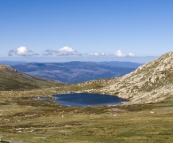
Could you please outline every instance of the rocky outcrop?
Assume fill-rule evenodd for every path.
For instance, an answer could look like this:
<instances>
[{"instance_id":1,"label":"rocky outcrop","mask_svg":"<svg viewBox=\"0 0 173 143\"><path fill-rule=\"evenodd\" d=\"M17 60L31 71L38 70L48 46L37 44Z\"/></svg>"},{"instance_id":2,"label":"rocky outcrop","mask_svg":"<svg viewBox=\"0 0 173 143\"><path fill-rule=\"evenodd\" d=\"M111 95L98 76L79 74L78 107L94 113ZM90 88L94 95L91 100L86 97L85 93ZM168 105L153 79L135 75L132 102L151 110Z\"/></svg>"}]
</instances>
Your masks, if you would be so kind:
<instances>
[{"instance_id":1,"label":"rocky outcrop","mask_svg":"<svg viewBox=\"0 0 173 143\"><path fill-rule=\"evenodd\" d=\"M0 64L0 70L4 71L13 72L17 73L18 71L10 66L2 64Z\"/></svg>"},{"instance_id":2,"label":"rocky outcrop","mask_svg":"<svg viewBox=\"0 0 173 143\"><path fill-rule=\"evenodd\" d=\"M159 58L155 60L154 61L141 66L133 72L130 73L122 77L112 79L108 80L97 81L97 83L100 82L104 87L101 89L95 90L95 92L108 93L108 94L117 95L121 97L130 99L132 102L137 103L142 103L157 102L165 99L173 95L173 52L169 52L169 53L163 55Z\"/></svg>"}]
</instances>

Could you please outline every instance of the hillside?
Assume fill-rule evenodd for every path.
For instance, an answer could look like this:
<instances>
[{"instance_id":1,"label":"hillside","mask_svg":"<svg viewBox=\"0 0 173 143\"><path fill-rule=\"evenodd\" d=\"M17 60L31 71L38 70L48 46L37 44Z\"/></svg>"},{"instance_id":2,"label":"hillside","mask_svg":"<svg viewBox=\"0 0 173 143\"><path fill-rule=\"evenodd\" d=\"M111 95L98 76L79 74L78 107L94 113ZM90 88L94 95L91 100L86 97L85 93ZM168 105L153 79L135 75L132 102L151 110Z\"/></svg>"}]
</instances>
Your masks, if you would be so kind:
<instances>
[{"instance_id":1,"label":"hillside","mask_svg":"<svg viewBox=\"0 0 173 143\"><path fill-rule=\"evenodd\" d=\"M75 62L55 63L25 63L13 66L14 68L18 70L34 76L48 79L57 80L67 83L75 83L82 82L104 78L108 78L121 76L126 74L134 70L142 64L127 62L115 62L117 61L111 62L83 62L73 61Z\"/></svg>"},{"instance_id":2,"label":"hillside","mask_svg":"<svg viewBox=\"0 0 173 143\"><path fill-rule=\"evenodd\" d=\"M23 90L39 88L50 87L54 86L58 86L62 85L62 83L48 80L42 79L27 75L27 74L22 73L11 67L6 65L0 64L0 90Z\"/></svg>"},{"instance_id":3,"label":"hillside","mask_svg":"<svg viewBox=\"0 0 173 143\"><path fill-rule=\"evenodd\" d=\"M173 122L172 118L173 112L172 107L173 103L172 90L172 65L173 53L168 53L156 60L140 67L133 72L122 77L107 79L90 81L83 83L61 86L54 88L46 88L34 90L22 91L0 91L0 138L1 142L17 143L18 142L34 142L32 143L49 142L53 143L60 142L64 143L71 142L77 143L82 142L94 143L92 142L129 142L137 143L139 142L144 143L149 142L153 143L158 142L173 142L173 133L172 126ZM128 98L132 101L124 104L113 106L97 106L81 107L63 106L60 104L52 101L52 95L55 94L65 92L71 92L74 91L82 92L86 91L91 92L108 93L114 95L118 95L122 97ZM21 73L16 70L8 66L1 65L0 79L3 79L7 87L11 84L10 79L14 82L15 80L22 79L20 83L24 81L30 80L34 78ZM160 101L169 97L169 100L153 104L145 104L148 102L155 102ZM41 99L41 97L45 98L50 97L49 100L33 100L33 98L37 98ZM37 81L33 80L30 84ZM135 104L137 103L144 103L142 104ZM12 77L8 77L9 74Z\"/></svg>"},{"instance_id":4,"label":"hillside","mask_svg":"<svg viewBox=\"0 0 173 143\"><path fill-rule=\"evenodd\" d=\"M132 102L137 103L157 102L172 97L173 87L173 52L170 52L163 55L154 61L141 66L137 69L134 71L124 76L116 78L108 79L97 80L84 83L79 86L84 87L91 87L94 85L98 85L96 86L101 88L86 89L86 91L90 92L109 93L107 94L117 95L124 98L130 99Z\"/></svg>"}]
</instances>

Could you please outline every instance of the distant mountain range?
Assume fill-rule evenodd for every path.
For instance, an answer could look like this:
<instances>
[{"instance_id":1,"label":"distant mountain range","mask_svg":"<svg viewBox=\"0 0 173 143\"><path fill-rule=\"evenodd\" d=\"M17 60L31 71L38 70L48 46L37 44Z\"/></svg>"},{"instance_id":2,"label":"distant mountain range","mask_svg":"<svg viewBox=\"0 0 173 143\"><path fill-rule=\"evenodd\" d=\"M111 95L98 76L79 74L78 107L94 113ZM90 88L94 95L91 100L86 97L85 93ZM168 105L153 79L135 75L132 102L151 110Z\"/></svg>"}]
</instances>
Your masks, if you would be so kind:
<instances>
[{"instance_id":1,"label":"distant mountain range","mask_svg":"<svg viewBox=\"0 0 173 143\"><path fill-rule=\"evenodd\" d=\"M0 61L0 64L10 65L11 66L19 64L26 63L25 61Z\"/></svg>"},{"instance_id":2,"label":"distant mountain range","mask_svg":"<svg viewBox=\"0 0 173 143\"><path fill-rule=\"evenodd\" d=\"M54 63L24 63L12 66L16 69L23 72L33 76L49 79L56 80L66 83L70 83L70 84L88 81L91 80L99 79L104 78L109 78L121 76L131 72L141 65L141 64L129 62L120 62L116 61L108 62L86 62L72 61L74 62Z\"/></svg>"}]
</instances>

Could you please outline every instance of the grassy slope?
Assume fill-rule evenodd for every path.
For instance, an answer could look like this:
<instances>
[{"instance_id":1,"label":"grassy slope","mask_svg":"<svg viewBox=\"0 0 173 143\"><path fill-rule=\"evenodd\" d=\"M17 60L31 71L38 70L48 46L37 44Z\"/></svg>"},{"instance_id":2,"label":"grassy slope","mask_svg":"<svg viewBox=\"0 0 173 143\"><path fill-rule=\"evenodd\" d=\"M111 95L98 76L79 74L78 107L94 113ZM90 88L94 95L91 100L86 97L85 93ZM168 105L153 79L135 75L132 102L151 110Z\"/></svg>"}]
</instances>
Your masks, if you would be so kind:
<instances>
[{"instance_id":1,"label":"grassy slope","mask_svg":"<svg viewBox=\"0 0 173 143\"><path fill-rule=\"evenodd\" d=\"M61 83L55 82L42 79L29 76L15 72L10 72L2 70L0 70L0 88L1 92L3 90L25 90L39 88L49 87L54 86L58 86L63 84Z\"/></svg>"},{"instance_id":2,"label":"grassy slope","mask_svg":"<svg viewBox=\"0 0 173 143\"><path fill-rule=\"evenodd\" d=\"M172 106L173 102L173 98L161 103L153 104L134 105L118 106L114 106L108 107L104 106L100 107L89 107L85 108L79 107L65 107L53 102L49 101L33 101L31 98L41 96L45 97L58 92L62 92L66 87L63 89L59 87L49 89L26 91L0 91L0 136L3 136L3 140L9 141L10 143L14 142L31 143L45 143L49 142L54 143L94 143L98 142L105 143L122 143L126 142L131 143L144 143L148 142L152 143L159 142L173 143L173 127L172 129L173 121L173 108Z\"/></svg>"},{"instance_id":3,"label":"grassy slope","mask_svg":"<svg viewBox=\"0 0 173 143\"><path fill-rule=\"evenodd\" d=\"M68 85L61 87L54 87L47 89L24 91L0 91L0 139L2 135L2 139L10 142L35 143L45 143L49 142L54 143L94 143L98 142L103 143L126 143L144 143L148 142L151 143L160 142L173 143L173 97L171 96L162 102L151 104L126 105L94 107L66 107L50 101L34 101L33 97L46 97L56 93L67 91L74 91L89 90L95 92L99 91L108 83L115 82L115 79L108 79L106 80L95 81L74 85ZM13 77L15 80L19 79Z\"/></svg>"}]
</instances>

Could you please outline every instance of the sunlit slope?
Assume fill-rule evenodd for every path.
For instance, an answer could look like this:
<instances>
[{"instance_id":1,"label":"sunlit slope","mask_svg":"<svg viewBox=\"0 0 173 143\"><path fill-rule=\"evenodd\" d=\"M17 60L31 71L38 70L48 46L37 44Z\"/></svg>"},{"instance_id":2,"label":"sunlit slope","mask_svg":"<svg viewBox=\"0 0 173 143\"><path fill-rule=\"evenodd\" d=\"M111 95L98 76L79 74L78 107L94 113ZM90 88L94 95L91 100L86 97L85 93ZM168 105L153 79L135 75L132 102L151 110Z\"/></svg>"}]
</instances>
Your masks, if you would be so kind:
<instances>
[{"instance_id":1,"label":"sunlit slope","mask_svg":"<svg viewBox=\"0 0 173 143\"><path fill-rule=\"evenodd\" d=\"M42 79L38 78L24 74L19 72L13 68L9 66L0 64L0 90L25 90L38 88L42 88L55 86L59 86L64 85L60 82L58 82Z\"/></svg>"},{"instance_id":2,"label":"sunlit slope","mask_svg":"<svg viewBox=\"0 0 173 143\"><path fill-rule=\"evenodd\" d=\"M151 62L141 66L133 72L121 77L109 79L95 80L96 81L87 82L80 86L90 87L90 85L94 85L95 84L99 86L101 88L97 88L89 89L88 92L92 91L93 92L106 93L114 95L117 95L121 97L129 99L134 102L136 103L140 103L155 102L161 101L167 98L171 98L173 94L173 52L170 52L163 55L157 59Z\"/></svg>"}]
</instances>

